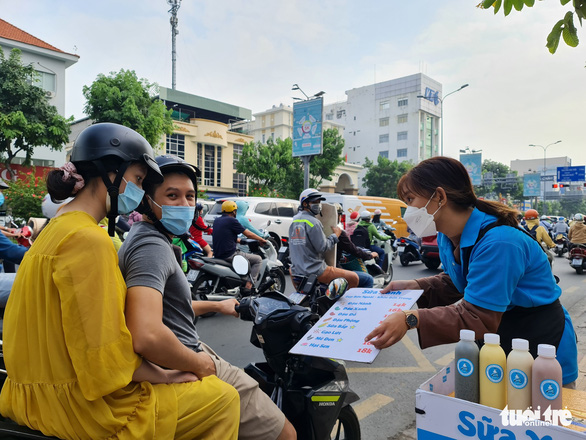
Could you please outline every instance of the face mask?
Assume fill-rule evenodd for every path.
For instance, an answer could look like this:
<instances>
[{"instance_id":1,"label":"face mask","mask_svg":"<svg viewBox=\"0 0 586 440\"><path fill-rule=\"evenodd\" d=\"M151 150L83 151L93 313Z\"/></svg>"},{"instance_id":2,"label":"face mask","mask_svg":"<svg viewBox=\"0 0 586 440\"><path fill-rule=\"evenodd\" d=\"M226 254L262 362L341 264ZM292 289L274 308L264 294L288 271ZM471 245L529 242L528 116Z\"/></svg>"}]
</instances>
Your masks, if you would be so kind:
<instances>
[{"instance_id":1,"label":"face mask","mask_svg":"<svg viewBox=\"0 0 586 440\"><path fill-rule=\"evenodd\" d=\"M311 204L310 203L309 208L312 214L317 215L321 213L321 204L317 203L319 204Z\"/></svg>"},{"instance_id":2,"label":"face mask","mask_svg":"<svg viewBox=\"0 0 586 440\"><path fill-rule=\"evenodd\" d=\"M4 194L2 193L0 193L0 207L3 203L4 205L5 199Z\"/></svg>"},{"instance_id":3,"label":"face mask","mask_svg":"<svg viewBox=\"0 0 586 440\"><path fill-rule=\"evenodd\" d=\"M124 192L118 195L118 214L128 214L133 211L138 207L140 203L143 198L145 192L132 182L128 182L124 178L122 179L126 182L126 186Z\"/></svg>"},{"instance_id":4,"label":"face mask","mask_svg":"<svg viewBox=\"0 0 586 440\"><path fill-rule=\"evenodd\" d=\"M195 210L195 206L174 206L164 205L162 206L156 203L153 199L149 197L154 204L161 208L162 212L162 216L160 220L161 224L171 233L178 236L187 232L194 217Z\"/></svg>"},{"instance_id":5,"label":"face mask","mask_svg":"<svg viewBox=\"0 0 586 440\"><path fill-rule=\"evenodd\" d=\"M437 232L434 220L434 215L438 212L441 207L441 201L438 208L433 214L429 214L426 208L436 193L434 192L424 207L420 208L411 207L407 207L403 218L413 233L419 237L434 236Z\"/></svg>"}]
</instances>

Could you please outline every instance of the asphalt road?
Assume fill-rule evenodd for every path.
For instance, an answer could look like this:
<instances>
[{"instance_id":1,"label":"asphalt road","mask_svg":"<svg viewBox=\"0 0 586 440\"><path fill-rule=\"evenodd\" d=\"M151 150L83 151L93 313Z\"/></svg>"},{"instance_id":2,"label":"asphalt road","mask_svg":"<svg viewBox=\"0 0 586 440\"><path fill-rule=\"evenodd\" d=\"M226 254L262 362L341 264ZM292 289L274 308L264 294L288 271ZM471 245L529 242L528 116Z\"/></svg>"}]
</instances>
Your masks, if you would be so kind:
<instances>
[{"instance_id":1,"label":"asphalt road","mask_svg":"<svg viewBox=\"0 0 586 440\"><path fill-rule=\"evenodd\" d=\"M347 363L351 387L362 399L353 405L360 419L362 434L362 438L372 440L384 440L394 438L410 438L409 433L413 431L414 421L415 390L423 383L452 360L454 344L419 350L416 331L410 331L402 341L389 349L383 350L372 364ZM261 350L251 345L249 341L252 324L229 316L214 316L199 320L198 327L201 338L213 348L221 356L233 364L242 367L252 362L260 362L264 360ZM577 275L566 259L555 257L554 271L560 278L560 286L563 291L561 301L570 312L579 337L579 355L581 359L581 377L578 382L586 389L586 359L582 359L586 351L586 302L582 299L586 292L586 275ZM412 279L432 275L440 272L429 270L419 262L403 267L396 260L394 279ZM292 291L289 284L286 294Z\"/></svg>"}]
</instances>

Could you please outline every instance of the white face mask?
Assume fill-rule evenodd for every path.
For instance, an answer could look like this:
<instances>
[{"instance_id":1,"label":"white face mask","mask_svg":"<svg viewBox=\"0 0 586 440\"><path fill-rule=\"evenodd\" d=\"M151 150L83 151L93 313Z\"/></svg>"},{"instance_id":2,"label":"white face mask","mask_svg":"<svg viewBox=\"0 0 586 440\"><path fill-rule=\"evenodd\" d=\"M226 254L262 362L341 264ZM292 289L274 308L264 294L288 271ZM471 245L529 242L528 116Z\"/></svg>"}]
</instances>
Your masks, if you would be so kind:
<instances>
[{"instance_id":1,"label":"white face mask","mask_svg":"<svg viewBox=\"0 0 586 440\"><path fill-rule=\"evenodd\" d=\"M434 216L441 208L441 201L439 204L438 208L433 214L429 214L426 208L436 193L434 192L424 207L420 208L408 206L403 217L403 218L414 234L420 237L434 236L437 232L434 220Z\"/></svg>"}]
</instances>

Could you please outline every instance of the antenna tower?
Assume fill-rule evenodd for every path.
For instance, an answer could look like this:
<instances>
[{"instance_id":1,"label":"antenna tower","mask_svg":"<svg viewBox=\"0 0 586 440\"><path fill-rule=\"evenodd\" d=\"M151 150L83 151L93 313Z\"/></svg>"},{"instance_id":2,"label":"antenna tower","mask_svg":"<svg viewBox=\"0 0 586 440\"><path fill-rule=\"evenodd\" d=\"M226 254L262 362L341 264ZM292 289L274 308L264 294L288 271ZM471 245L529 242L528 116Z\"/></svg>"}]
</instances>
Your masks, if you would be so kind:
<instances>
[{"instance_id":1,"label":"antenna tower","mask_svg":"<svg viewBox=\"0 0 586 440\"><path fill-rule=\"evenodd\" d=\"M171 15L170 21L172 34L172 89L175 90L176 88L176 36L179 32L177 28L178 26L178 22L177 13L180 7L181 0L167 0L167 2L172 8L168 11Z\"/></svg>"}]
</instances>

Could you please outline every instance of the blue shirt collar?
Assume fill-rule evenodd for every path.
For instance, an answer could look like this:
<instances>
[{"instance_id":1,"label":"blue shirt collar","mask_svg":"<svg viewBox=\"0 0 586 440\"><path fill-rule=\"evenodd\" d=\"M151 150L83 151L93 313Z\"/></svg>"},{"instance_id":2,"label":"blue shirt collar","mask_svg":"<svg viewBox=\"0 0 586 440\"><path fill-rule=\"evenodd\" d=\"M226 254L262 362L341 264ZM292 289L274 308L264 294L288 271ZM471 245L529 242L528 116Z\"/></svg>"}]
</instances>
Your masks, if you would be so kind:
<instances>
[{"instance_id":1,"label":"blue shirt collar","mask_svg":"<svg viewBox=\"0 0 586 440\"><path fill-rule=\"evenodd\" d=\"M475 208L472 213L465 226L460 239L460 248L472 246L476 243L477 238L480 231L483 227L495 222L497 219L496 217L485 213Z\"/></svg>"}]
</instances>

